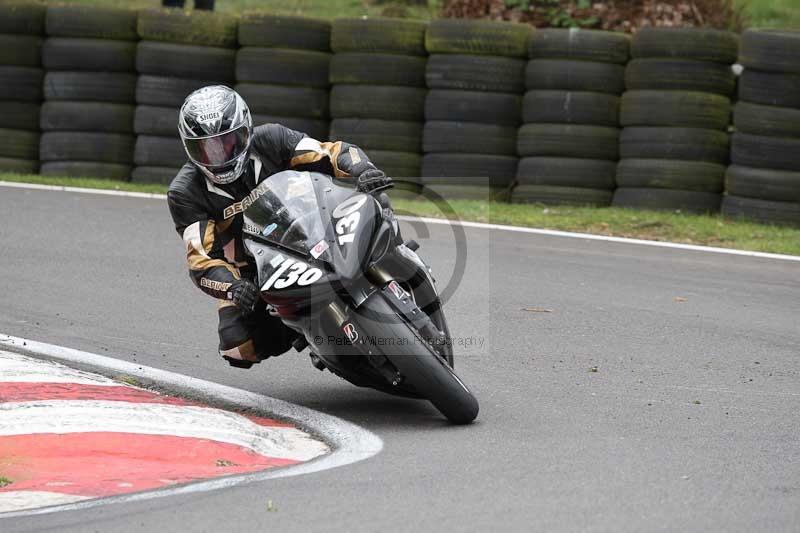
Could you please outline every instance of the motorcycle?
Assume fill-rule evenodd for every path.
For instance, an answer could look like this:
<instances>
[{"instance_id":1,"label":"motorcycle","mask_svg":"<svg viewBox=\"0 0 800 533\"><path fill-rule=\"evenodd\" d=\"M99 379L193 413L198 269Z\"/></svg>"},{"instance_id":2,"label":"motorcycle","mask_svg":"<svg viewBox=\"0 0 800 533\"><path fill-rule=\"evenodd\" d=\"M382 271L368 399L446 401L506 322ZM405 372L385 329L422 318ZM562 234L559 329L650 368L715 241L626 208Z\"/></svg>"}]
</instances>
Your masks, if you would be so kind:
<instances>
[{"instance_id":1,"label":"motorcycle","mask_svg":"<svg viewBox=\"0 0 800 533\"><path fill-rule=\"evenodd\" d=\"M477 399L454 371L453 343L430 269L416 254L417 242L403 242L386 193L364 194L343 186L325 174L285 171L265 179L243 202L245 247L255 260L261 296L284 324L300 334L293 345L299 352L308 347L313 365L320 370L327 370L355 385L406 397L429 400L447 419L456 424L471 423L480 411Z\"/></svg>"}]
</instances>

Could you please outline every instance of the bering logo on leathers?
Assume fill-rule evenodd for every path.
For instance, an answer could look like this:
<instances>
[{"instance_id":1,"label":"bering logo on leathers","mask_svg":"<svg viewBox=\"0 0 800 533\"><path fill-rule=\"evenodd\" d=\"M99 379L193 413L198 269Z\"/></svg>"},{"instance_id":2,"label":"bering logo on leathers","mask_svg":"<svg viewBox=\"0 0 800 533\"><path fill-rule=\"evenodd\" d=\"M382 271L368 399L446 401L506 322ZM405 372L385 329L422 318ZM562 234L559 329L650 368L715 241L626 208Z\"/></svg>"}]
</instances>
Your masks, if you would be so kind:
<instances>
[{"instance_id":1,"label":"bering logo on leathers","mask_svg":"<svg viewBox=\"0 0 800 533\"><path fill-rule=\"evenodd\" d=\"M236 215L245 211L256 200L269 189L268 182L265 181L252 190L249 195L239 202L234 203L227 207L223 212L223 216L226 220Z\"/></svg>"}]
</instances>

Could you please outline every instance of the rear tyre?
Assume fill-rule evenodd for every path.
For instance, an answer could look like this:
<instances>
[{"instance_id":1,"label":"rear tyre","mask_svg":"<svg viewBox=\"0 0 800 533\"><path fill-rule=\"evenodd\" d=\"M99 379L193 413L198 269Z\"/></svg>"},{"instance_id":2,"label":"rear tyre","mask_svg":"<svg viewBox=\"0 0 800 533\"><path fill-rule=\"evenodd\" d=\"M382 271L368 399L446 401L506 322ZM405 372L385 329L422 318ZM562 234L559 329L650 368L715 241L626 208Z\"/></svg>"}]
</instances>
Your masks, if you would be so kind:
<instances>
[{"instance_id":1,"label":"rear tyre","mask_svg":"<svg viewBox=\"0 0 800 533\"><path fill-rule=\"evenodd\" d=\"M398 316L381 295L365 301L363 314L359 324L362 330L362 339L368 338L407 339L409 342L390 347L390 352L384 354L408 383L423 396L427 398L451 422L457 424L468 424L478 416L479 405L477 400L457 376L449 365L421 340L419 334L399 317L395 321L376 320L375 317Z\"/></svg>"}]
</instances>

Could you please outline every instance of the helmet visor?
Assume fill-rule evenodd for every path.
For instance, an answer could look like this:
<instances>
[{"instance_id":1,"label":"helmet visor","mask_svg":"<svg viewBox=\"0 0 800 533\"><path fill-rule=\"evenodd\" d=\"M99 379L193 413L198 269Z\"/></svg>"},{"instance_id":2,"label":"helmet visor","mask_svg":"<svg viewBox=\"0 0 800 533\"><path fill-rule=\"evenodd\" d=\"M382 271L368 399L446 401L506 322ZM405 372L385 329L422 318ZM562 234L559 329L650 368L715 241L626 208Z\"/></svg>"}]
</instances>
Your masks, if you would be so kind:
<instances>
[{"instance_id":1,"label":"helmet visor","mask_svg":"<svg viewBox=\"0 0 800 533\"><path fill-rule=\"evenodd\" d=\"M193 162L210 167L220 167L234 160L248 148L250 131L246 124L236 129L212 136L199 138L187 138L183 140L187 153Z\"/></svg>"}]
</instances>

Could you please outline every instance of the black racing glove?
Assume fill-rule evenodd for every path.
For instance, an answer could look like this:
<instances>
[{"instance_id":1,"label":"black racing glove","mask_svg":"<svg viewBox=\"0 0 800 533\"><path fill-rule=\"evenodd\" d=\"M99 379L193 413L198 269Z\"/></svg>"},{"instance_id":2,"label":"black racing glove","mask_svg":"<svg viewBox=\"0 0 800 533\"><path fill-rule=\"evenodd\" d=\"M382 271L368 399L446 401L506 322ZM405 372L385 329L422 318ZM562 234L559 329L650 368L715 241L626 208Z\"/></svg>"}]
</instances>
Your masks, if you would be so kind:
<instances>
[{"instance_id":1,"label":"black racing glove","mask_svg":"<svg viewBox=\"0 0 800 533\"><path fill-rule=\"evenodd\" d=\"M248 315L253 312L260 297L259 289L250 280L241 280L233 283L228 293L228 299L236 305L244 315Z\"/></svg>"},{"instance_id":2,"label":"black racing glove","mask_svg":"<svg viewBox=\"0 0 800 533\"><path fill-rule=\"evenodd\" d=\"M382 171L374 168L367 170L358 176L356 188L359 192L368 193L389 189L393 187L393 180Z\"/></svg>"}]
</instances>

